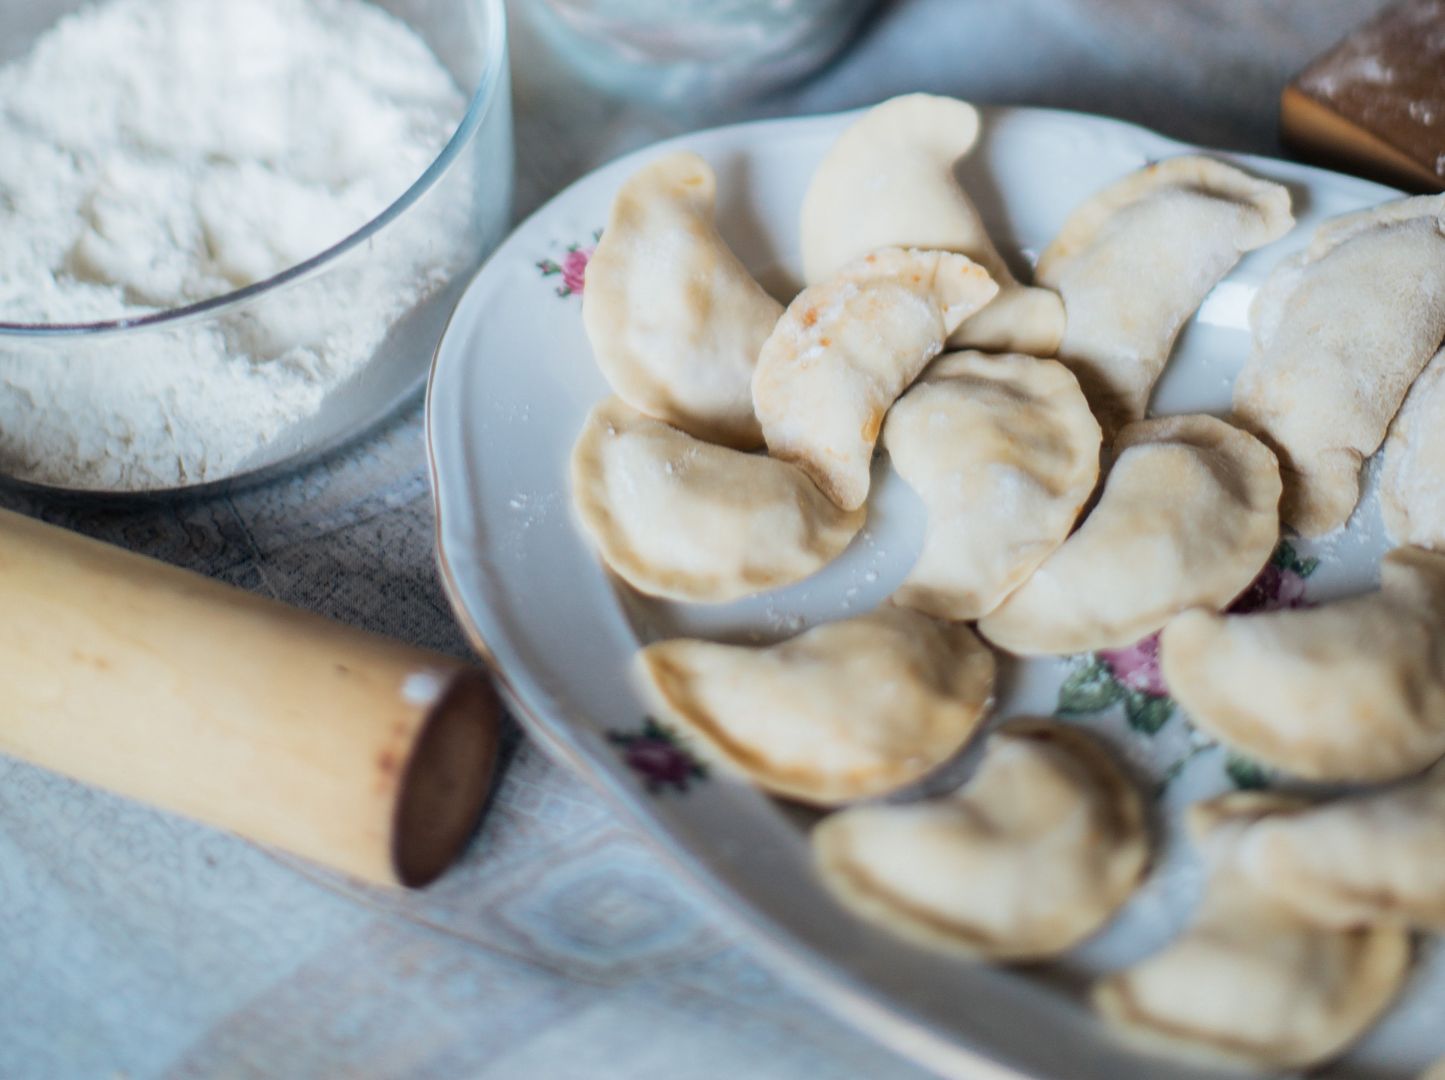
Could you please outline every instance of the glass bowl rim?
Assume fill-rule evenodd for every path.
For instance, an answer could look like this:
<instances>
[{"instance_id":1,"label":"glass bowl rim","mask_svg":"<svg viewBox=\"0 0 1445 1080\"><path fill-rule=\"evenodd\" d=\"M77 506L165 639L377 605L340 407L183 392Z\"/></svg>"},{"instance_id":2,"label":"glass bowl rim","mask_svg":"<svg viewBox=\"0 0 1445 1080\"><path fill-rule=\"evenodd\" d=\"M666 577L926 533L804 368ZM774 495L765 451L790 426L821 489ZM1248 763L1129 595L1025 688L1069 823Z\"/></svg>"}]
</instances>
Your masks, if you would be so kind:
<instances>
[{"instance_id":1,"label":"glass bowl rim","mask_svg":"<svg viewBox=\"0 0 1445 1080\"><path fill-rule=\"evenodd\" d=\"M144 315L78 323L19 323L0 320L0 341L22 339L37 340L98 336L133 330L150 330L166 328L225 313L284 286L318 275L347 253L367 243L404 214L436 185L462 154L496 100L506 61L509 36L505 0L462 0L479 4L486 20L484 71L453 134L427 168L405 191L374 217L329 247L261 281L193 303Z\"/></svg>"}]
</instances>

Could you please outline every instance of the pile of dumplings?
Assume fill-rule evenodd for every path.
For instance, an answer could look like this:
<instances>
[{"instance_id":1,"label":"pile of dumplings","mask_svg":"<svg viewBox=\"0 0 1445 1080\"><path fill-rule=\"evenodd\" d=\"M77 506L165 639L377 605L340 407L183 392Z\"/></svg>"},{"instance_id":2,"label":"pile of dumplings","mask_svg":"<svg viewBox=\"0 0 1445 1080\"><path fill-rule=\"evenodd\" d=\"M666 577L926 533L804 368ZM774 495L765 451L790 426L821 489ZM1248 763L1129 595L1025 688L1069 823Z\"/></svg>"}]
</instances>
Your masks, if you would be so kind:
<instances>
[{"instance_id":1,"label":"pile of dumplings","mask_svg":"<svg viewBox=\"0 0 1445 1080\"><path fill-rule=\"evenodd\" d=\"M1178 1055L1255 1070L1303 1069L1337 1056L1384 1012L1407 978L1413 931L1445 930L1445 748L1445 554L1445 412L1445 196L1409 198L1324 223L1304 250L1273 270L1252 308L1253 351L1237 381L1232 416L1145 416L1182 325L1243 254L1276 241L1293 227L1288 189L1205 156L1155 162L1086 199L1039 258L1033 285L1013 277L954 172L980 135L977 110L958 100L914 94L880 104L849 126L817 167L801 209L803 288L785 309L753 279L716 230L714 172L697 154L669 153L624 182L587 272L582 315L595 358L616 394L594 408L574 449L570 474L577 515L607 568L640 593L699 604L731 601L803 580L837 557L865 524L872 458L880 446L927 509L922 554L887 605L762 647L667 639L641 649L636 674L653 710L713 761L776 796L828 810L811 837L820 879L856 914L922 946L997 962L1041 961L1070 949L1105 925L1139 886L1152 860L1145 799L1109 749L1090 735L1053 721L1015 717L992 730L975 774L953 794L905 803L877 801L933 771L970 742L991 710L997 648L1018 656L1055 656L1127 646L1158 630L1169 689L1205 733L1289 775L1314 781L1396 783L1325 801L1235 794L1193 807L1189 826L1211 875L1194 923L1166 950L1098 982L1094 1006L1131 1040ZM1361 466L1384 443L1384 518L1400 546L1384 559L1379 592L1304 610L1223 615L1268 563L1284 525L1310 538L1343 527L1359 499Z\"/></svg>"}]
</instances>

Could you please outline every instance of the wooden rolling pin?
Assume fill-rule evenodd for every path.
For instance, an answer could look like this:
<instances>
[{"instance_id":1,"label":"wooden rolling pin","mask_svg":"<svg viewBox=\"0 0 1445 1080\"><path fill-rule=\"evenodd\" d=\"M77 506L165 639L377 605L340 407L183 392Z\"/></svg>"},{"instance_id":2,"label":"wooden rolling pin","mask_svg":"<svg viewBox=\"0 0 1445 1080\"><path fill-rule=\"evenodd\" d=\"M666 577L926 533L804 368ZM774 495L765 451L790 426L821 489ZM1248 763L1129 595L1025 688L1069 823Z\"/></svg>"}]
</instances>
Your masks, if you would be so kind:
<instances>
[{"instance_id":1,"label":"wooden rolling pin","mask_svg":"<svg viewBox=\"0 0 1445 1080\"><path fill-rule=\"evenodd\" d=\"M63 774L289 851L371 881L415 887L434 879L453 861L477 823L493 775L498 735L498 702L486 677L454 660L387 640L15 514L0 513L0 750Z\"/></svg>"},{"instance_id":2,"label":"wooden rolling pin","mask_svg":"<svg viewBox=\"0 0 1445 1080\"><path fill-rule=\"evenodd\" d=\"M1285 143L1302 156L1412 190L1430 192L1445 190L1445 0L1404 0L1391 6L1310 65L1283 92L1281 100L1281 134Z\"/></svg>"}]
</instances>

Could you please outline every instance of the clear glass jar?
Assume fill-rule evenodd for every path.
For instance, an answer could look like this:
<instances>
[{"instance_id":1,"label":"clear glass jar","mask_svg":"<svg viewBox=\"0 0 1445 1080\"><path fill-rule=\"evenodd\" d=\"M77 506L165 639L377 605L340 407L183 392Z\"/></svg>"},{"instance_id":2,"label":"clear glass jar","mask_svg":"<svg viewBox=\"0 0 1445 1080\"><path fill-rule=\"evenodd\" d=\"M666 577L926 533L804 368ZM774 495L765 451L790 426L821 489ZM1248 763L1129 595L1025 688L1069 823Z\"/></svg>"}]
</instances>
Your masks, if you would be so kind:
<instances>
[{"instance_id":1,"label":"clear glass jar","mask_svg":"<svg viewBox=\"0 0 1445 1080\"><path fill-rule=\"evenodd\" d=\"M528 7L547 39L570 67L589 81L626 96L664 104L717 103L746 96L756 96L807 75L825 63L850 39L875 0L531 0Z\"/></svg>"}]
</instances>

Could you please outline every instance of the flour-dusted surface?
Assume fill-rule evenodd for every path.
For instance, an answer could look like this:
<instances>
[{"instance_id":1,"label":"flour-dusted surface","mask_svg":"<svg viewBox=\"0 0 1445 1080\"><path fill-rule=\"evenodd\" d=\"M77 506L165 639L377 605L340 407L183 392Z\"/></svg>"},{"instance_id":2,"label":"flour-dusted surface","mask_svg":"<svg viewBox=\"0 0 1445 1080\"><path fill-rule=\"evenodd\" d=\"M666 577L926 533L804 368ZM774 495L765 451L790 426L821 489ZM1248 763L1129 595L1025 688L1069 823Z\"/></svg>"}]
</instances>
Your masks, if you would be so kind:
<instances>
[{"instance_id":1,"label":"flour-dusted surface","mask_svg":"<svg viewBox=\"0 0 1445 1080\"><path fill-rule=\"evenodd\" d=\"M0 322L82 322L163 312L262 281L342 240L405 192L449 138L465 108L464 96L426 45L401 22L363 0L112 0L61 20L0 77ZM236 315L160 333L114 335L81 344L28 348L0 345L0 468L27 478L67 486L129 489L179 485L224 477L292 424L314 414L328 393L362 368L394 320L439 286L457 260L456 229L431 206L432 216L380 267L359 261Z\"/></svg>"}]
</instances>

